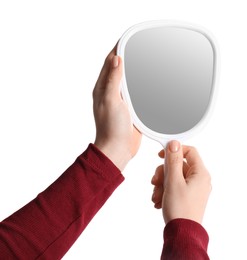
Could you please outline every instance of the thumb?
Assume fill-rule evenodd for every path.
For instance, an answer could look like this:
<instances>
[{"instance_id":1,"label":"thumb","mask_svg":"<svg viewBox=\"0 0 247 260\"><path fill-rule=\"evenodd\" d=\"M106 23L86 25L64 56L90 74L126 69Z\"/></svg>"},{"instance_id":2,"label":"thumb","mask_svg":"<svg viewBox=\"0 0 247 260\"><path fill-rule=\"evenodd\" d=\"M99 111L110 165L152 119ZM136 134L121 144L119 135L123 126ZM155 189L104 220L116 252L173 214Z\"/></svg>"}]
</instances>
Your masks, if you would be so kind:
<instances>
[{"instance_id":1,"label":"thumb","mask_svg":"<svg viewBox=\"0 0 247 260\"><path fill-rule=\"evenodd\" d=\"M184 180L183 175L183 154L182 147L178 141L172 140L167 146L165 153L165 170L166 182L178 183Z\"/></svg>"},{"instance_id":2,"label":"thumb","mask_svg":"<svg viewBox=\"0 0 247 260\"><path fill-rule=\"evenodd\" d=\"M115 93L119 93L119 87L120 81L122 77L122 61L120 57L115 55L115 56L112 57L111 64L111 68L107 77L106 88L107 91L114 91Z\"/></svg>"}]
</instances>

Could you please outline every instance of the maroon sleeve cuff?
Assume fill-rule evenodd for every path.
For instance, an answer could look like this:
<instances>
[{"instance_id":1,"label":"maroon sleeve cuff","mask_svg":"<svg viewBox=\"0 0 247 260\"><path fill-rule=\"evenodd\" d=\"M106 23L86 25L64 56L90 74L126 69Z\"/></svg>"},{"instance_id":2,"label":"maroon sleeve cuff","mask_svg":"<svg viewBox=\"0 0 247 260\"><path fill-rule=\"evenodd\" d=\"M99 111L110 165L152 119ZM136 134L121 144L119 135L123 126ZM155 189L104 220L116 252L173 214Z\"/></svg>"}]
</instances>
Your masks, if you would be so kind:
<instances>
[{"instance_id":1,"label":"maroon sleeve cuff","mask_svg":"<svg viewBox=\"0 0 247 260\"><path fill-rule=\"evenodd\" d=\"M202 260L209 259L207 254L207 250L209 239L208 235L205 229L198 223L194 221L187 219L174 219L167 224L164 230L164 245L161 259L166 259L166 260L170 259L175 260L183 259L196 260Z\"/></svg>"},{"instance_id":2,"label":"maroon sleeve cuff","mask_svg":"<svg viewBox=\"0 0 247 260\"><path fill-rule=\"evenodd\" d=\"M103 177L108 180L118 176L119 177L120 177L123 182L124 178L121 172L113 162L102 152L97 148L94 144L90 143L87 148L79 158L82 158L87 161L87 163L99 173Z\"/></svg>"}]
</instances>

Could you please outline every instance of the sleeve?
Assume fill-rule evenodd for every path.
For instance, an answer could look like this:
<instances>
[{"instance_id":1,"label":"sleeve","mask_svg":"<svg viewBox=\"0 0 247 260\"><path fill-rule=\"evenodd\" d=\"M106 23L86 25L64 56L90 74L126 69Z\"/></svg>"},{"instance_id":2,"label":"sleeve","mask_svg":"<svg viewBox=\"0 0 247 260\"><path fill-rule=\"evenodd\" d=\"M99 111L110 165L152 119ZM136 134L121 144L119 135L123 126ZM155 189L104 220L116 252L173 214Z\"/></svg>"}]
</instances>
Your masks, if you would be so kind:
<instances>
[{"instance_id":1,"label":"sleeve","mask_svg":"<svg viewBox=\"0 0 247 260\"><path fill-rule=\"evenodd\" d=\"M119 169L102 153L97 149L94 145L90 144L84 153L78 157L74 163L52 184L32 201L0 223L0 251L1 259L16 259L20 260L39 259L61 259L69 249L97 212L103 205L117 187L124 179Z\"/></svg>"},{"instance_id":2,"label":"sleeve","mask_svg":"<svg viewBox=\"0 0 247 260\"><path fill-rule=\"evenodd\" d=\"M164 230L164 244L162 253L161 260L208 260L209 258L207 252L207 248L209 240L208 234L204 228L198 223L194 221L186 219L174 219L167 224Z\"/></svg>"}]
</instances>

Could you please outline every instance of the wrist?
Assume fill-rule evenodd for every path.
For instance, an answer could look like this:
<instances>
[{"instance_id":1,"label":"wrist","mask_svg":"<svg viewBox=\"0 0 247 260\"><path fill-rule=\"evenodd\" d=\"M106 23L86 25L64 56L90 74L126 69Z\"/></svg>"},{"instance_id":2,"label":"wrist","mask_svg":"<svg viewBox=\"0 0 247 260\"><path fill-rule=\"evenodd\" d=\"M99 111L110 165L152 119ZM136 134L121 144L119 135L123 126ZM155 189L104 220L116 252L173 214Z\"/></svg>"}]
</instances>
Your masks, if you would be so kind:
<instances>
[{"instance_id":1,"label":"wrist","mask_svg":"<svg viewBox=\"0 0 247 260\"><path fill-rule=\"evenodd\" d=\"M94 143L95 146L106 156L111 160L118 169L122 172L128 163L131 158L131 155L127 152L122 149L117 148L120 146L109 144L102 144L96 140Z\"/></svg>"}]
</instances>

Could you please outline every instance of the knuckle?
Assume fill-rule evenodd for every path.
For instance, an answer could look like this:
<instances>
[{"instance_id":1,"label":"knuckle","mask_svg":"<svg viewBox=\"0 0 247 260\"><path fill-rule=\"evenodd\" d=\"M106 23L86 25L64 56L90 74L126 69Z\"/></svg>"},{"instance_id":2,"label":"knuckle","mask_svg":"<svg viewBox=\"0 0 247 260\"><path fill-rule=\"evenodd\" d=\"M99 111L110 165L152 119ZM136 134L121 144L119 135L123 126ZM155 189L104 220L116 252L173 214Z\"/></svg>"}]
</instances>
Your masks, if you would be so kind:
<instances>
[{"instance_id":1,"label":"knuckle","mask_svg":"<svg viewBox=\"0 0 247 260\"><path fill-rule=\"evenodd\" d=\"M97 91L96 87L95 87L92 92L92 96L94 100L97 95Z\"/></svg>"},{"instance_id":2,"label":"knuckle","mask_svg":"<svg viewBox=\"0 0 247 260\"><path fill-rule=\"evenodd\" d=\"M105 59L104 63L107 64L111 61L111 57L112 58L110 54L108 55L107 56Z\"/></svg>"},{"instance_id":3,"label":"knuckle","mask_svg":"<svg viewBox=\"0 0 247 260\"><path fill-rule=\"evenodd\" d=\"M160 165L156 168L155 173L156 174L157 173L158 174L161 170L163 173L163 165L164 164Z\"/></svg>"},{"instance_id":4,"label":"knuckle","mask_svg":"<svg viewBox=\"0 0 247 260\"><path fill-rule=\"evenodd\" d=\"M112 84L113 80L114 82L114 77L112 73L109 73L111 74L107 77L106 81L106 85Z\"/></svg>"},{"instance_id":5,"label":"knuckle","mask_svg":"<svg viewBox=\"0 0 247 260\"><path fill-rule=\"evenodd\" d=\"M197 148L193 146L189 146L189 152L194 153L192 154L198 153L198 152Z\"/></svg>"},{"instance_id":6,"label":"knuckle","mask_svg":"<svg viewBox=\"0 0 247 260\"><path fill-rule=\"evenodd\" d=\"M112 60L114 55L111 53L110 52L106 58L105 57L104 65L108 66L110 64Z\"/></svg>"},{"instance_id":7,"label":"knuckle","mask_svg":"<svg viewBox=\"0 0 247 260\"><path fill-rule=\"evenodd\" d=\"M159 165L156 169L153 177L151 183L155 185L160 184L164 183L163 182L164 176L164 165Z\"/></svg>"}]
</instances>

